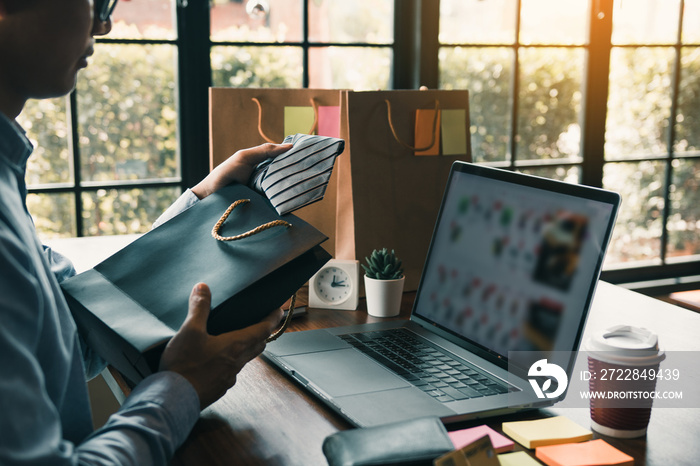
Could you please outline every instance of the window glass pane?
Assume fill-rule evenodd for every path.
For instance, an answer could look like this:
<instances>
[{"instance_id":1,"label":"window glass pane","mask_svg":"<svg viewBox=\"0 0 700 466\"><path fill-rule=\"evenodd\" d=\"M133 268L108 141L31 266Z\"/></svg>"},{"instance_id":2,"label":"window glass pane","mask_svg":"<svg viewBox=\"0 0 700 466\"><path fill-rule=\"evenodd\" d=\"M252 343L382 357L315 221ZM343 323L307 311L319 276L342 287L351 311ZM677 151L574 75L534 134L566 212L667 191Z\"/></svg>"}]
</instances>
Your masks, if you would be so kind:
<instances>
[{"instance_id":1,"label":"window glass pane","mask_svg":"<svg viewBox=\"0 0 700 466\"><path fill-rule=\"evenodd\" d=\"M180 189L175 187L168 187L164 188L142 189L100 189L96 191L83 192L82 196L83 208L82 216L84 224L84 236L93 236L144 233L151 229L152 224L173 201L180 195Z\"/></svg>"},{"instance_id":2,"label":"window glass pane","mask_svg":"<svg viewBox=\"0 0 700 466\"><path fill-rule=\"evenodd\" d=\"M212 0L210 4L211 39L215 41L264 42L300 42L302 38L302 11L301 0Z\"/></svg>"},{"instance_id":3,"label":"window glass pane","mask_svg":"<svg viewBox=\"0 0 700 466\"><path fill-rule=\"evenodd\" d=\"M517 0L491 0L487 2L482 0L440 0L440 9L439 42L445 44L457 44L461 43L480 44L511 44L515 42L515 30L517 15Z\"/></svg>"},{"instance_id":4,"label":"window glass pane","mask_svg":"<svg viewBox=\"0 0 700 466\"><path fill-rule=\"evenodd\" d=\"M360 90L381 89L388 89L390 85L390 79L392 56L391 48L345 47L324 47L322 48L310 48L309 53L309 88L336 88Z\"/></svg>"},{"instance_id":5,"label":"window glass pane","mask_svg":"<svg viewBox=\"0 0 700 466\"><path fill-rule=\"evenodd\" d=\"M543 177L566 182L576 184L580 183L580 167L576 166L545 166L547 167L525 168L517 169L523 173Z\"/></svg>"},{"instance_id":6,"label":"window glass pane","mask_svg":"<svg viewBox=\"0 0 700 466\"><path fill-rule=\"evenodd\" d=\"M556 48L523 48L520 53L520 80L518 116L517 154L516 160L551 159L568 157L579 158L580 134L579 118L581 107L581 87L584 62L584 53L582 49Z\"/></svg>"},{"instance_id":7,"label":"window glass pane","mask_svg":"<svg viewBox=\"0 0 700 466\"><path fill-rule=\"evenodd\" d=\"M37 233L41 239L77 236L76 225L76 209L73 193L41 194L30 193L27 197L27 207L34 221Z\"/></svg>"},{"instance_id":8,"label":"window glass pane","mask_svg":"<svg viewBox=\"0 0 700 466\"><path fill-rule=\"evenodd\" d=\"M608 163L604 165L603 187L619 193L622 199L612 241L607 253L606 264L617 264L638 261L658 261L660 257L662 224L662 217L664 206L663 180L665 171L663 162L644 161L639 163Z\"/></svg>"},{"instance_id":9,"label":"window glass pane","mask_svg":"<svg viewBox=\"0 0 700 466\"><path fill-rule=\"evenodd\" d=\"M671 209L668 225L669 237L667 252L668 257L676 257L700 254L700 160L673 160L673 182L670 195Z\"/></svg>"},{"instance_id":10,"label":"window glass pane","mask_svg":"<svg viewBox=\"0 0 700 466\"><path fill-rule=\"evenodd\" d=\"M81 158L82 182L163 178L179 177L179 170L174 70L175 58L175 47L168 45L118 45L100 44L93 64L80 75L78 87L78 111Z\"/></svg>"},{"instance_id":11,"label":"window glass pane","mask_svg":"<svg viewBox=\"0 0 700 466\"><path fill-rule=\"evenodd\" d=\"M33 152L27 163L27 169L26 182L29 187L45 184L60 184L73 183L72 163L69 146L69 129L66 112L67 98L56 98L43 100L28 100L17 120L34 146Z\"/></svg>"},{"instance_id":12,"label":"window glass pane","mask_svg":"<svg viewBox=\"0 0 700 466\"><path fill-rule=\"evenodd\" d=\"M309 0L309 41L314 42L389 44L393 41L394 4L393 0Z\"/></svg>"},{"instance_id":13,"label":"window glass pane","mask_svg":"<svg viewBox=\"0 0 700 466\"><path fill-rule=\"evenodd\" d=\"M511 123L510 84L512 74L513 50L508 48L465 48L461 47L451 48L444 47L439 50L439 86L443 89L469 89L471 143L473 150L473 157L476 162L504 161L508 158Z\"/></svg>"},{"instance_id":14,"label":"window glass pane","mask_svg":"<svg viewBox=\"0 0 700 466\"><path fill-rule=\"evenodd\" d=\"M617 45L630 44L667 44L676 43L677 39L680 9L680 0L616 0L613 5L613 21L612 42Z\"/></svg>"},{"instance_id":15,"label":"window glass pane","mask_svg":"<svg viewBox=\"0 0 700 466\"><path fill-rule=\"evenodd\" d=\"M684 4L683 25L682 41L687 44L700 44L700 0L685 0Z\"/></svg>"},{"instance_id":16,"label":"window glass pane","mask_svg":"<svg viewBox=\"0 0 700 466\"><path fill-rule=\"evenodd\" d=\"M529 0L521 3L520 42L524 44L554 44L558 45L581 44L586 43L588 20L588 2L579 0Z\"/></svg>"},{"instance_id":17,"label":"window glass pane","mask_svg":"<svg viewBox=\"0 0 700 466\"><path fill-rule=\"evenodd\" d=\"M667 136L671 102L672 66L675 52L670 48L652 47L654 48L613 48L611 55L609 93L607 108L605 155L606 159L622 159L635 156L662 155L667 153Z\"/></svg>"},{"instance_id":18,"label":"window glass pane","mask_svg":"<svg viewBox=\"0 0 700 466\"><path fill-rule=\"evenodd\" d=\"M225 87L302 87L303 66L302 61L302 49L298 47L250 47L216 46L211 48L212 81L214 86Z\"/></svg>"},{"instance_id":19,"label":"window glass pane","mask_svg":"<svg viewBox=\"0 0 700 466\"><path fill-rule=\"evenodd\" d=\"M679 153L687 151L700 151L700 46L691 48L683 48L681 58L682 67L676 121L676 137L674 150Z\"/></svg>"},{"instance_id":20,"label":"window glass pane","mask_svg":"<svg viewBox=\"0 0 700 466\"><path fill-rule=\"evenodd\" d=\"M173 0L138 0L134 1L120 1L114 11L112 17L113 27L108 37L112 39L120 38L131 39L176 39L176 33L174 25Z\"/></svg>"}]
</instances>

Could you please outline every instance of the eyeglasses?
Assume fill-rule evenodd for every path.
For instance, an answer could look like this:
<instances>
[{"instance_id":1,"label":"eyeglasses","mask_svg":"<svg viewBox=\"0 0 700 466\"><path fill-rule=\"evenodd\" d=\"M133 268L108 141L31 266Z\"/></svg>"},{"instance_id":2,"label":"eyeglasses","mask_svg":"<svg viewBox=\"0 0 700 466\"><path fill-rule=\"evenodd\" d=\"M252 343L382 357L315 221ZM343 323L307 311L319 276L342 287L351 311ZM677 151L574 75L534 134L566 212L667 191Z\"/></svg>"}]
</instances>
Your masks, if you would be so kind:
<instances>
[{"instance_id":1,"label":"eyeglasses","mask_svg":"<svg viewBox=\"0 0 700 466\"><path fill-rule=\"evenodd\" d=\"M119 0L95 0L98 4L97 11L100 21L104 22L108 21L118 1Z\"/></svg>"}]
</instances>

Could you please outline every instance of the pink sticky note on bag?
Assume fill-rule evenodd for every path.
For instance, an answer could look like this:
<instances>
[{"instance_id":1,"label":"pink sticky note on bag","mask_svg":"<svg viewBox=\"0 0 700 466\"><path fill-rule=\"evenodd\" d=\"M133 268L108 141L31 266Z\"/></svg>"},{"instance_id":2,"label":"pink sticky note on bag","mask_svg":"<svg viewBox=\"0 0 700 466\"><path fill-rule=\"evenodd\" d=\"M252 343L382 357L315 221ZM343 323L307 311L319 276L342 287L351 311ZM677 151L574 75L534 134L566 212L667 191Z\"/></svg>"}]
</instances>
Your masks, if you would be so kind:
<instances>
[{"instance_id":1,"label":"pink sticky note on bag","mask_svg":"<svg viewBox=\"0 0 700 466\"><path fill-rule=\"evenodd\" d=\"M318 106L318 129L317 134L321 136L325 136L337 138L340 138L340 106Z\"/></svg>"},{"instance_id":2,"label":"pink sticky note on bag","mask_svg":"<svg viewBox=\"0 0 700 466\"><path fill-rule=\"evenodd\" d=\"M460 449L485 435L488 435L496 453L500 453L513 450L514 448L514 442L498 432L485 425L450 432L447 432L456 449Z\"/></svg>"}]
</instances>

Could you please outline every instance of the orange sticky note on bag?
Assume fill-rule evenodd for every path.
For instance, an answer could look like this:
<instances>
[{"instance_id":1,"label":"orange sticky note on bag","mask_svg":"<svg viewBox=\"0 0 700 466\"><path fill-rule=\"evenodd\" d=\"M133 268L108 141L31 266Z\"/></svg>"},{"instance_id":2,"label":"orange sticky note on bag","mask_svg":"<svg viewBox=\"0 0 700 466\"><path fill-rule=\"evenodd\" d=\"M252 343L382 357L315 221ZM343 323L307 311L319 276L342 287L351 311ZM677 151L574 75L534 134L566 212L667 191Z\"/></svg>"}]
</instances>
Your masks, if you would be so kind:
<instances>
[{"instance_id":1,"label":"orange sticky note on bag","mask_svg":"<svg viewBox=\"0 0 700 466\"><path fill-rule=\"evenodd\" d=\"M432 109L417 109L415 121L415 135L414 148L427 148L426 150L416 151L415 156L434 156L439 155L440 143L440 111Z\"/></svg>"},{"instance_id":2,"label":"orange sticky note on bag","mask_svg":"<svg viewBox=\"0 0 700 466\"><path fill-rule=\"evenodd\" d=\"M588 442L546 446L536 448L535 456L549 466L634 466L634 458L617 449L601 439L588 441Z\"/></svg>"}]
</instances>

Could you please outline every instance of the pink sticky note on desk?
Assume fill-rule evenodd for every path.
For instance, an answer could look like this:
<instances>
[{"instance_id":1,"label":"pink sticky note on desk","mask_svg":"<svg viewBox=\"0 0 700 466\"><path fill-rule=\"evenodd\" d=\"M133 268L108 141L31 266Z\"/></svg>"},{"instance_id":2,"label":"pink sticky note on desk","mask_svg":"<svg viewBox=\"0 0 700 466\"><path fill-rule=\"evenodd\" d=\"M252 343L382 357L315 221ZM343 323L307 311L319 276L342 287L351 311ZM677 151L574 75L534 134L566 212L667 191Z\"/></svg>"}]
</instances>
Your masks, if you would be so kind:
<instances>
[{"instance_id":1,"label":"pink sticky note on desk","mask_svg":"<svg viewBox=\"0 0 700 466\"><path fill-rule=\"evenodd\" d=\"M626 466L632 466L635 460L630 456L622 452L601 439L588 441L588 442L557 445L544 446L536 448L536 457L549 466L601 466L605 465Z\"/></svg>"},{"instance_id":2,"label":"pink sticky note on desk","mask_svg":"<svg viewBox=\"0 0 700 466\"><path fill-rule=\"evenodd\" d=\"M485 425L449 432L447 432L456 449L460 449L485 435L489 436L493 447L496 453L500 453L513 450L514 448L514 442L511 440Z\"/></svg>"}]
</instances>

